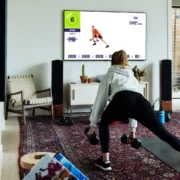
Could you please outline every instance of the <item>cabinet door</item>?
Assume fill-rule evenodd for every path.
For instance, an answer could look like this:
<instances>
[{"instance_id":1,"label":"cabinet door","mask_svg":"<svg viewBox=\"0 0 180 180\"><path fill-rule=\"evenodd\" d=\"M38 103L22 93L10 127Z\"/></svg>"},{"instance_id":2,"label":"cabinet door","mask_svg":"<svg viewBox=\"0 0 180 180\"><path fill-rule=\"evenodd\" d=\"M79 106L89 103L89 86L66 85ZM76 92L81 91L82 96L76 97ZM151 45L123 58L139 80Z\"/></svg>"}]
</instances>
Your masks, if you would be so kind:
<instances>
[{"instance_id":1,"label":"cabinet door","mask_svg":"<svg viewBox=\"0 0 180 180\"><path fill-rule=\"evenodd\" d=\"M149 99L149 91L148 82L140 82L141 90L140 94L141 93L148 101Z\"/></svg>"},{"instance_id":2,"label":"cabinet door","mask_svg":"<svg viewBox=\"0 0 180 180\"><path fill-rule=\"evenodd\" d=\"M99 85L71 85L71 89L70 102L71 105L90 105L94 104L94 103L98 89L98 87Z\"/></svg>"}]
</instances>

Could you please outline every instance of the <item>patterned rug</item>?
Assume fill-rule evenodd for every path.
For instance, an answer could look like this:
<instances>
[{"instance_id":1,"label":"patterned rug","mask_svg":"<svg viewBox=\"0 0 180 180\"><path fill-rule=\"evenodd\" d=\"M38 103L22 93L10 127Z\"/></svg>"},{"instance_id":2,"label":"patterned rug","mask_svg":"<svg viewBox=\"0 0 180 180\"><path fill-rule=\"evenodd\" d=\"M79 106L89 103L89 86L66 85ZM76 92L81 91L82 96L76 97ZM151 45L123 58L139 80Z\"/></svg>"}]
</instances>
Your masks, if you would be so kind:
<instances>
[{"instance_id":1,"label":"patterned rug","mask_svg":"<svg viewBox=\"0 0 180 180\"><path fill-rule=\"evenodd\" d=\"M20 117L19 119L20 127L20 137L19 158L23 155L27 153L40 151L53 152L61 152L68 159L87 176L91 180L124 180L128 179L133 180L166 180L170 179L172 180L176 180L180 179L180 175L175 171L162 162L156 157L152 154L143 148L137 149L132 148L128 145L121 144L120 140L120 136L124 133L128 134L128 125L121 123L117 125L110 125L110 133L111 137L110 144L110 158L112 166L112 171L106 172L99 169L93 164L93 160L101 156L101 151L99 145L95 146L90 145L86 137L83 132L85 127L89 125L88 116L80 116L76 117L72 117L75 123L73 126L61 126L57 120L53 122L49 117L27 117L27 123L25 127ZM179 137L180 137L180 113L174 112L172 116L172 120L164 125L170 132ZM155 136L148 129L144 127L140 124L138 124L137 133L137 138L144 137L148 137ZM20 167L20 179L29 171L24 170ZM98 135L98 129L97 132Z\"/></svg>"}]
</instances>

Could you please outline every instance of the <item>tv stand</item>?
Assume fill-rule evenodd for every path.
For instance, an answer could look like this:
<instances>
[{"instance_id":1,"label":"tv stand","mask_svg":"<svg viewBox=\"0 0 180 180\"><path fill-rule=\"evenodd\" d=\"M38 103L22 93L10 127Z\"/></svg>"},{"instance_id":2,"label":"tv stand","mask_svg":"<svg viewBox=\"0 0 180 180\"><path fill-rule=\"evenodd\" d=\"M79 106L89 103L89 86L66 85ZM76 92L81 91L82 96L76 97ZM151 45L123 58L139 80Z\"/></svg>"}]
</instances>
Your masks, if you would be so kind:
<instances>
[{"instance_id":1,"label":"tv stand","mask_svg":"<svg viewBox=\"0 0 180 180\"><path fill-rule=\"evenodd\" d=\"M72 107L75 106L92 106L95 100L99 85L99 83L95 82L91 83L70 83L69 86L69 99L70 99L69 103L71 114L72 112Z\"/></svg>"},{"instance_id":2,"label":"tv stand","mask_svg":"<svg viewBox=\"0 0 180 180\"><path fill-rule=\"evenodd\" d=\"M99 83L95 82L91 83L69 83L69 104L71 114L72 112L72 107L79 106L92 106L94 103L97 93L99 85ZM141 94L143 94L146 99L149 100L149 84L150 83L141 81L140 84L142 88L141 90Z\"/></svg>"}]
</instances>

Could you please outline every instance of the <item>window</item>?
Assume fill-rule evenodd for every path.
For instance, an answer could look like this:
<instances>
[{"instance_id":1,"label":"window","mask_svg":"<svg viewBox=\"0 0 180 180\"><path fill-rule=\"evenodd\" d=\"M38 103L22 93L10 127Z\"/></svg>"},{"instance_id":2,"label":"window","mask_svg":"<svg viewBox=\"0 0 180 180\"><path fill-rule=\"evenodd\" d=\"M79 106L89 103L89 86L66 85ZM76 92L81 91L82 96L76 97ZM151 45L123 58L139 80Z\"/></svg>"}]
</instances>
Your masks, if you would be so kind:
<instances>
[{"instance_id":1,"label":"window","mask_svg":"<svg viewBox=\"0 0 180 180\"><path fill-rule=\"evenodd\" d=\"M172 42L173 47L172 48L173 52L172 53L173 57L172 66L172 86L173 90L172 97L175 98L180 98L180 7L176 7L172 9Z\"/></svg>"}]
</instances>

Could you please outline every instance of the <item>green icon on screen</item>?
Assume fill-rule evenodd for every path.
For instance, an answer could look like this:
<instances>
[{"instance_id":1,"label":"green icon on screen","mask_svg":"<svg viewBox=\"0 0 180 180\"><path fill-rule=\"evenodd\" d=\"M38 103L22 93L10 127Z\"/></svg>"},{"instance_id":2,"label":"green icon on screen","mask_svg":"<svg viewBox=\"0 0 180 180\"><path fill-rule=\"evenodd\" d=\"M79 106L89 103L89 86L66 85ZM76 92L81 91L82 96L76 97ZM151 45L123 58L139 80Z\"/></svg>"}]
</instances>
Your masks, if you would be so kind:
<instances>
[{"instance_id":1,"label":"green icon on screen","mask_svg":"<svg viewBox=\"0 0 180 180\"><path fill-rule=\"evenodd\" d=\"M65 27L63 28L80 28L80 11L64 11L64 23Z\"/></svg>"}]
</instances>

